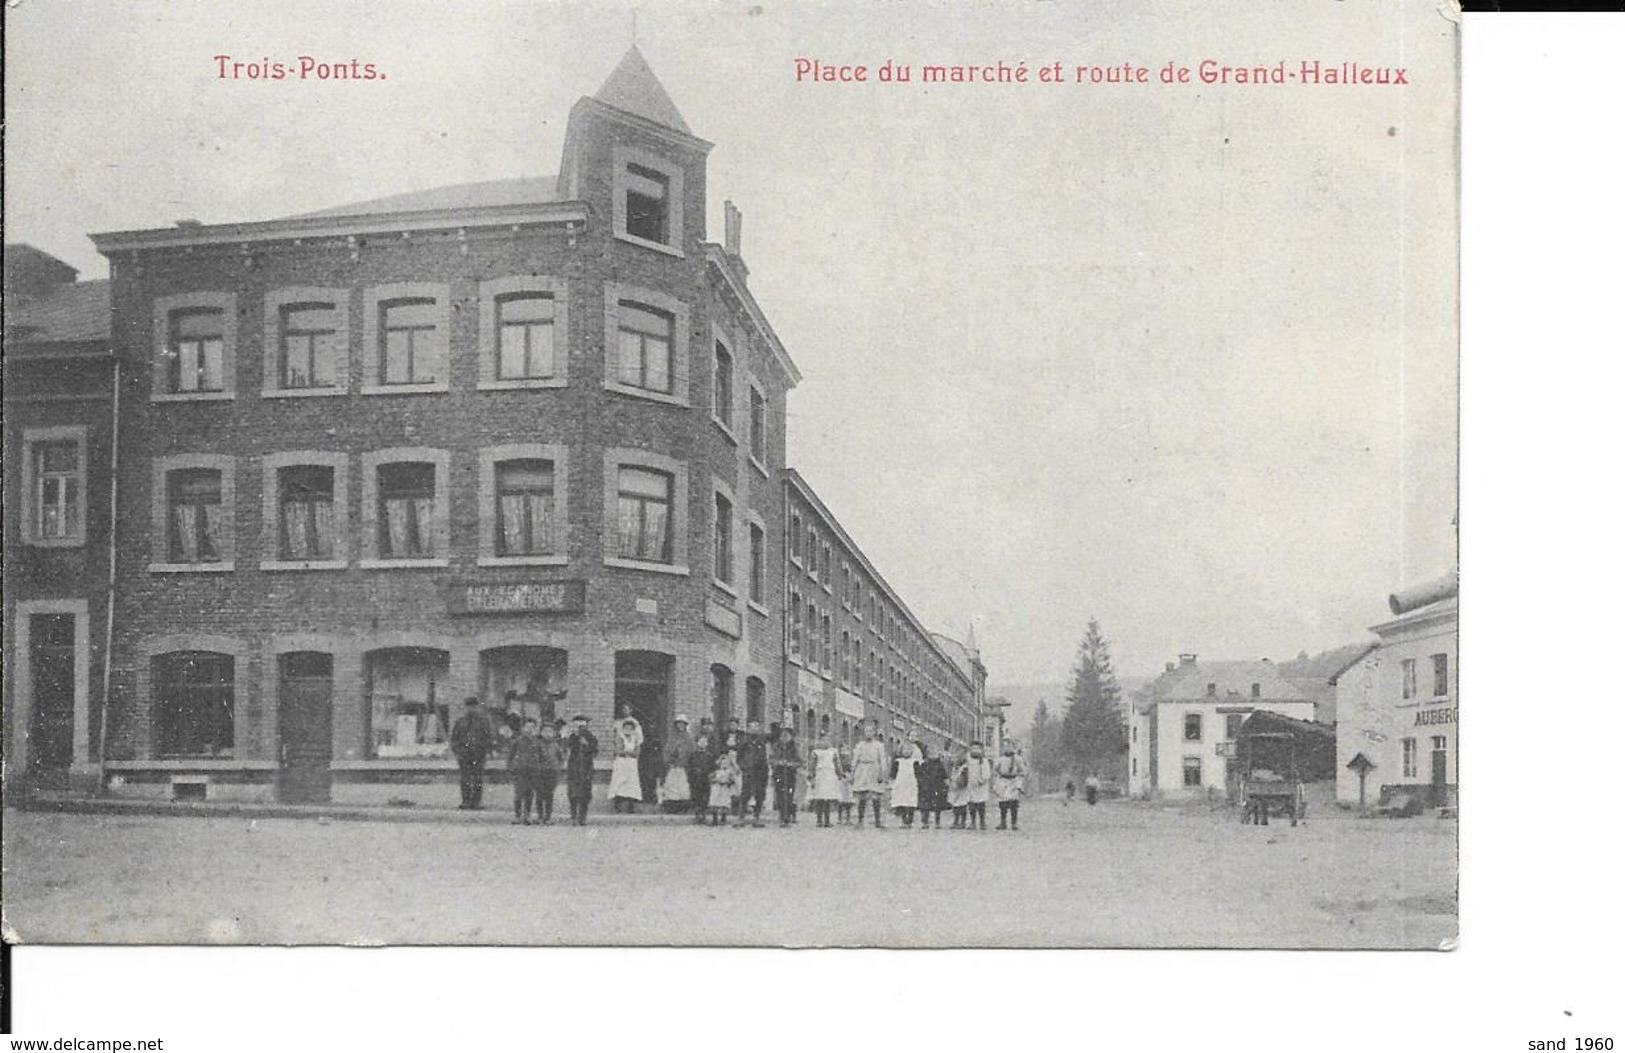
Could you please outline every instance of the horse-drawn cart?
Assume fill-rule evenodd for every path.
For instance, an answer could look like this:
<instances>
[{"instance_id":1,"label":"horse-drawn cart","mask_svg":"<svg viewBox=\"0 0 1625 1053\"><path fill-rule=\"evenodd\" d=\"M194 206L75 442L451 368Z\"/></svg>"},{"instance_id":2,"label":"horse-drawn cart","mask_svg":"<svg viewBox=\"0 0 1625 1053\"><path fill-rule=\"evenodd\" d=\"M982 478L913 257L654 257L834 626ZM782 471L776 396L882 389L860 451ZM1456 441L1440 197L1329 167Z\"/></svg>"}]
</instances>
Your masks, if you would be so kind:
<instances>
[{"instance_id":1,"label":"horse-drawn cart","mask_svg":"<svg viewBox=\"0 0 1625 1053\"><path fill-rule=\"evenodd\" d=\"M1270 817L1288 818L1294 827L1306 812L1306 803L1298 771L1295 736L1290 733L1256 731L1245 734L1241 741L1243 768L1241 821L1267 826Z\"/></svg>"}]
</instances>

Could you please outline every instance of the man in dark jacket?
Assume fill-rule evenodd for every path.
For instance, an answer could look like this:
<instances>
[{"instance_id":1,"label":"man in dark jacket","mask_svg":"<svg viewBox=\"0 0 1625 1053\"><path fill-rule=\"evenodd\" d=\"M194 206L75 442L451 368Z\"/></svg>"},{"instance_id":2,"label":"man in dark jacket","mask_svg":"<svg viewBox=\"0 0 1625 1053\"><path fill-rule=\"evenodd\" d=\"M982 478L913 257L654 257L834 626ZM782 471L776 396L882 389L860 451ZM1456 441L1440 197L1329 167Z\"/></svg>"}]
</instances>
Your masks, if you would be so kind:
<instances>
[{"instance_id":1,"label":"man in dark jacket","mask_svg":"<svg viewBox=\"0 0 1625 1053\"><path fill-rule=\"evenodd\" d=\"M702 824L706 821L709 801L710 780L718 750L716 735L711 719L701 717L699 729L694 739L694 747L687 764L688 779L694 804L695 821Z\"/></svg>"},{"instance_id":2,"label":"man in dark jacket","mask_svg":"<svg viewBox=\"0 0 1625 1053\"><path fill-rule=\"evenodd\" d=\"M483 767L485 759L492 749L494 739L489 722L483 712L478 698L470 696L465 699L463 714L454 722L450 735L450 745L459 767L461 798L460 810L476 810L480 808L483 791Z\"/></svg>"},{"instance_id":3,"label":"man in dark jacket","mask_svg":"<svg viewBox=\"0 0 1625 1053\"><path fill-rule=\"evenodd\" d=\"M596 738L588 729L589 717L579 713L574 719L566 745L566 762L567 796L570 804L572 821L575 825L585 825L592 792L594 761L599 747Z\"/></svg>"},{"instance_id":4,"label":"man in dark jacket","mask_svg":"<svg viewBox=\"0 0 1625 1053\"><path fill-rule=\"evenodd\" d=\"M787 827L794 821L796 813L795 798L797 780L802 761L802 755L791 728L785 725L780 731L778 740L773 744L770 753L771 771L781 827Z\"/></svg>"},{"instance_id":5,"label":"man in dark jacket","mask_svg":"<svg viewBox=\"0 0 1625 1053\"><path fill-rule=\"evenodd\" d=\"M743 789L741 798L738 825L744 826L747 812L751 813L751 826L762 827L761 814L765 801L770 772L768 745L764 737L761 722L751 721L746 724L746 733L737 748L737 760L741 769Z\"/></svg>"}]
</instances>

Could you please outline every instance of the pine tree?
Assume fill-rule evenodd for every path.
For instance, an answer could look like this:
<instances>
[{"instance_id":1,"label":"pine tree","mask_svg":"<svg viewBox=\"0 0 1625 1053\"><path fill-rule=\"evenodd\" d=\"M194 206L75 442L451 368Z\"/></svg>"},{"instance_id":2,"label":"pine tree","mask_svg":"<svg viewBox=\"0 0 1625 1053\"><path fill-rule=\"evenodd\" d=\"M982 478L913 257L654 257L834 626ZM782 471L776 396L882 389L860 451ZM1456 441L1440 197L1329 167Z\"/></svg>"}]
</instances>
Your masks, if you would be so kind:
<instances>
[{"instance_id":1,"label":"pine tree","mask_svg":"<svg viewBox=\"0 0 1625 1053\"><path fill-rule=\"evenodd\" d=\"M1068 705L1061 722L1059 747L1068 767L1085 775L1093 774L1110 779L1121 779L1127 743L1120 689L1113 670L1108 644L1096 619L1091 618L1080 646L1067 699Z\"/></svg>"}]
</instances>

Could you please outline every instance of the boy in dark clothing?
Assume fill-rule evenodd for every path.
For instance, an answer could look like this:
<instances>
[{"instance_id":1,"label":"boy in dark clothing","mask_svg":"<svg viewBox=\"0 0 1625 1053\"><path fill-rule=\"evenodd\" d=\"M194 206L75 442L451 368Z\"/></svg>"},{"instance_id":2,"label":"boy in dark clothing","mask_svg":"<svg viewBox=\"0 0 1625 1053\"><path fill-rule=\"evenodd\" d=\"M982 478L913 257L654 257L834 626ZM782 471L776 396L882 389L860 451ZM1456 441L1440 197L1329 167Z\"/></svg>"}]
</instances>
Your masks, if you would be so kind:
<instances>
[{"instance_id":1,"label":"boy in dark clothing","mask_svg":"<svg viewBox=\"0 0 1625 1053\"><path fill-rule=\"evenodd\" d=\"M483 764L492 747L495 738L477 697L470 696L465 699L465 711L454 723L449 736L451 749L457 761L460 776L461 810L476 810L480 808L483 792Z\"/></svg>"},{"instance_id":2,"label":"boy in dark clothing","mask_svg":"<svg viewBox=\"0 0 1625 1053\"><path fill-rule=\"evenodd\" d=\"M538 744L539 766L536 792L537 796L537 810L541 825L550 825L560 772L565 766L564 750L558 739L557 726L551 722L541 726Z\"/></svg>"},{"instance_id":3,"label":"boy in dark clothing","mask_svg":"<svg viewBox=\"0 0 1625 1053\"><path fill-rule=\"evenodd\" d=\"M764 738L760 722L752 721L747 724L745 736L737 748L737 758L742 774L742 795L740 801L738 825L744 826L746 812L750 810L752 826L761 827L761 815L770 776L770 765L767 742Z\"/></svg>"},{"instance_id":4,"label":"boy in dark clothing","mask_svg":"<svg viewBox=\"0 0 1625 1053\"><path fill-rule=\"evenodd\" d=\"M791 729L785 726L780 732L778 741L773 744L770 755L771 772L779 814L781 826L789 826L794 820L796 811L794 798L798 773L802 762L801 752ZM758 801L758 815L760 806Z\"/></svg>"},{"instance_id":5,"label":"boy in dark clothing","mask_svg":"<svg viewBox=\"0 0 1625 1053\"><path fill-rule=\"evenodd\" d=\"M509 748L507 762L513 783L514 803L514 824L530 825L532 809L535 804L541 768L540 744L536 737L537 728L535 719L525 719Z\"/></svg>"},{"instance_id":6,"label":"boy in dark clothing","mask_svg":"<svg viewBox=\"0 0 1625 1053\"><path fill-rule=\"evenodd\" d=\"M592 793L594 762L598 748L596 737L588 730L588 717L577 714L569 734L566 750L567 795L571 808L572 823L585 826Z\"/></svg>"},{"instance_id":7,"label":"boy in dark clothing","mask_svg":"<svg viewBox=\"0 0 1625 1053\"><path fill-rule=\"evenodd\" d=\"M718 745L712 722L709 718L701 718L699 729L694 741L694 749L688 760L687 773L695 808L695 822L704 824L709 809L711 788L710 776L714 768L718 752Z\"/></svg>"}]
</instances>

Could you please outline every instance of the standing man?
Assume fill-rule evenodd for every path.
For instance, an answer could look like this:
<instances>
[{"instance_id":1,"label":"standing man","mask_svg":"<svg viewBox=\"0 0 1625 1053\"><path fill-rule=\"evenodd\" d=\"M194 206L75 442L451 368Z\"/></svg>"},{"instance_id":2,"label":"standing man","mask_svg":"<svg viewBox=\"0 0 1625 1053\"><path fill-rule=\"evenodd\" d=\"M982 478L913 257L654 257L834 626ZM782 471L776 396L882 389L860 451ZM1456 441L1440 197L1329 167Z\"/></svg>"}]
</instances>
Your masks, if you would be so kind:
<instances>
[{"instance_id":1,"label":"standing man","mask_svg":"<svg viewBox=\"0 0 1625 1053\"><path fill-rule=\"evenodd\" d=\"M483 791L483 767L485 759L491 750L494 740L489 722L482 712L479 698L469 695L464 702L464 711L454 723L450 735L450 744L459 768L461 799L460 810L480 810Z\"/></svg>"},{"instance_id":2,"label":"standing man","mask_svg":"<svg viewBox=\"0 0 1625 1053\"><path fill-rule=\"evenodd\" d=\"M749 721L746 726L746 733L737 750L737 760L742 772L742 792L738 822L738 826L745 825L747 811L751 813L751 826L762 827L761 812L765 803L766 793L770 775L770 764L767 745L760 721Z\"/></svg>"},{"instance_id":3,"label":"standing man","mask_svg":"<svg viewBox=\"0 0 1625 1053\"><path fill-rule=\"evenodd\" d=\"M695 805L695 823L704 823L710 802L711 790L710 776L719 753L719 745L711 719L702 716L687 767L689 784Z\"/></svg>"},{"instance_id":4,"label":"standing man","mask_svg":"<svg viewBox=\"0 0 1625 1053\"><path fill-rule=\"evenodd\" d=\"M594 762L598 748L596 737L588 730L589 718L583 714L577 714L574 718L566 749L567 798L570 804L573 825L586 825L587 813L592 794Z\"/></svg>"},{"instance_id":5,"label":"standing man","mask_svg":"<svg viewBox=\"0 0 1625 1053\"><path fill-rule=\"evenodd\" d=\"M789 827L796 815L795 798L798 777L803 758L792 729L785 725L780 732L778 741L773 745L770 758L771 770L781 827Z\"/></svg>"},{"instance_id":6,"label":"standing man","mask_svg":"<svg viewBox=\"0 0 1625 1053\"><path fill-rule=\"evenodd\" d=\"M1100 783L1098 777L1092 773L1086 777L1084 784L1085 788L1085 798L1088 805L1092 806L1096 804L1099 795Z\"/></svg>"},{"instance_id":7,"label":"standing man","mask_svg":"<svg viewBox=\"0 0 1625 1053\"><path fill-rule=\"evenodd\" d=\"M1014 740L1005 739L999 760L994 764L993 793L999 804L1000 816L998 829L1018 830L1020 796L1024 795L1027 767L1024 759L1017 751Z\"/></svg>"}]
</instances>

